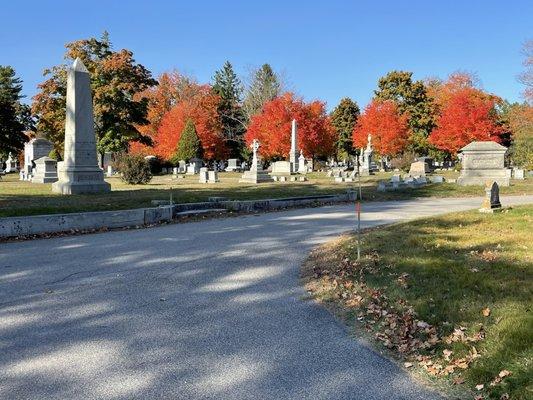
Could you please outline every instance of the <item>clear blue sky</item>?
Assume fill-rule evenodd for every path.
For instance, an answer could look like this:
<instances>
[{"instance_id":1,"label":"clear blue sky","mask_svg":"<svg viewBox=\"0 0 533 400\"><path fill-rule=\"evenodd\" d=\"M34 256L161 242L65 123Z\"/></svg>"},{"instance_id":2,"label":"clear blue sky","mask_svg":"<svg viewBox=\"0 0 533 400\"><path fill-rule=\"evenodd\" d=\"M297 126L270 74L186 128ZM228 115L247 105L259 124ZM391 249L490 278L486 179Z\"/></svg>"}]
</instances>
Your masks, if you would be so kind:
<instances>
[{"instance_id":1,"label":"clear blue sky","mask_svg":"<svg viewBox=\"0 0 533 400\"><path fill-rule=\"evenodd\" d=\"M107 30L116 49L127 48L132 50L137 61L149 68L155 75L174 68L196 77L201 82L210 82L213 72L229 59L239 74L246 75L250 68L267 62L286 76L290 88L307 100L318 99L326 101L330 110L342 97L349 96L364 106L372 95L379 77L394 69L413 71L416 79L428 76L446 77L452 71L463 70L477 73L485 89L513 101L521 100L520 93L522 89L515 76L522 71L521 45L527 39L533 39L533 1L494 1L490 0L436 1L340 1L334 0L312 1L173 1L64 1L4 1L0 8L0 65L12 65L24 82L24 93L29 97L35 94L43 69L63 62L64 44L73 40L96 36Z\"/></svg>"}]
</instances>

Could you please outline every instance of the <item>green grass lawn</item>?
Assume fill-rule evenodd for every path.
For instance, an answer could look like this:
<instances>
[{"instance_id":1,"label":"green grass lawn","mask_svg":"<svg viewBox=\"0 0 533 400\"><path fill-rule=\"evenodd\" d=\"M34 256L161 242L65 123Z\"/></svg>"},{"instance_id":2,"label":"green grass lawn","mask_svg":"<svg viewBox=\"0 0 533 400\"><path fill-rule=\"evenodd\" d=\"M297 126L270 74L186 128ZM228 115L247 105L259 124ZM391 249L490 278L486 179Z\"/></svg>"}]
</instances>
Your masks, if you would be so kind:
<instances>
[{"instance_id":1,"label":"green grass lawn","mask_svg":"<svg viewBox=\"0 0 533 400\"><path fill-rule=\"evenodd\" d=\"M361 262L356 262L356 237L346 236L315 251L304 267L303 273L309 290L359 331L373 337L381 348L404 361L405 366L431 377L435 382L448 383L465 398L502 399L533 399L533 206L518 207L496 214L482 214L476 211L457 213L374 229L362 234L363 256Z\"/></svg>"},{"instance_id":2,"label":"green grass lawn","mask_svg":"<svg viewBox=\"0 0 533 400\"><path fill-rule=\"evenodd\" d=\"M106 194L64 196L51 193L51 184L36 184L18 181L18 174L6 175L0 183L0 217L71 212L127 209L132 208L149 207L152 200L169 199L171 191L175 203L205 201L212 196L221 196L233 200L243 200L343 193L348 189L356 187L357 183L336 183L324 173L309 173L307 182L280 182L264 183L256 185L239 183L240 173L219 173L220 182L216 184L199 184L197 176L189 176L184 179L173 179L171 175L155 176L148 185L126 185L118 177L107 179L111 184L113 192ZM392 173L380 173L374 176L362 178L364 200L379 200L406 199L416 196L420 197L435 196L478 196L483 194L482 187L461 187L454 184L429 185L416 189L407 189L395 192L380 193L376 191L377 181L381 179L389 179ZM533 179L522 181L515 181L511 187L502 189L501 194L512 194L533 193ZM448 176L457 177L457 172L445 172Z\"/></svg>"}]
</instances>

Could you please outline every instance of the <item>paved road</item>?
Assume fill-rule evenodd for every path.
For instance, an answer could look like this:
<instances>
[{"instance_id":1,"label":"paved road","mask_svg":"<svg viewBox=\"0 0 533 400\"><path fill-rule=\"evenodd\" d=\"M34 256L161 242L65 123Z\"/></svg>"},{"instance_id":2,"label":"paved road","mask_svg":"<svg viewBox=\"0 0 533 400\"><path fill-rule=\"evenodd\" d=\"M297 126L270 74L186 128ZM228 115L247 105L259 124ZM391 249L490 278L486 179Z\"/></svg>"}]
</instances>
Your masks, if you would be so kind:
<instances>
[{"instance_id":1,"label":"paved road","mask_svg":"<svg viewBox=\"0 0 533 400\"><path fill-rule=\"evenodd\" d=\"M304 291L299 285L299 266L313 246L354 226L353 206L331 206L126 231L14 243L0 244L0 399L382 399L437 399L437 395L415 383L393 364L348 335L344 328L326 311L312 302L303 300ZM375 203L364 206L364 227L409 218L477 207L481 199L427 200ZM533 201L533 196L503 200L504 204Z\"/></svg>"}]
</instances>

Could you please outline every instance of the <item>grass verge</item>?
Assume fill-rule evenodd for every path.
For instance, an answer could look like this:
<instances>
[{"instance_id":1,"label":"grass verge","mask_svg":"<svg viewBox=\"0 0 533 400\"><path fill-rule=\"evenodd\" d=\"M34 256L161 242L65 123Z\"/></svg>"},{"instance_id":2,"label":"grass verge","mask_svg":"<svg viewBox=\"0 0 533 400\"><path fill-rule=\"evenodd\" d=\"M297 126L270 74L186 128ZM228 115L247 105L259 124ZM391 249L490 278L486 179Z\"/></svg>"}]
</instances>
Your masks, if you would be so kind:
<instances>
[{"instance_id":1,"label":"grass verge","mask_svg":"<svg viewBox=\"0 0 533 400\"><path fill-rule=\"evenodd\" d=\"M147 207L151 207L151 200L168 200L171 194L175 202L184 203L207 201L208 197L215 196L225 197L231 200L256 200L261 199L344 193L348 189L356 188L358 183L336 183L324 173L309 173L307 182L274 182L255 185L238 182L241 174L237 173L220 173L220 182L216 184L200 184L197 176L188 176L184 179L173 179L171 175L156 176L148 185L127 185L118 178L105 179L111 184L112 192L104 194L62 196L51 192L51 184L36 184L18 181L18 174L9 174L0 181L0 217L76 212L114 210ZM415 197L447 197L480 196L484 194L483 188L475 186L464 187L449 183L428 185L415 189L405 189L400 191L381 193L376 190L378 181L391 178L392 173L380 173L375 175L362 178L363 198L368 201L394 200L407 199ZM533 178L522 181L514 181L512 186L501 189L501 194L533 194ZM453 171L441 174L453 178L457 176Z\"/></svg>"},{"instance_id":2,"label":"grass verge","mask_svg":"<svg viewBox=\"0 0 533 400\"><path fill-rule=\"evenodd\" d=\"M362 237L364 253L360 261L356 261L356 237L347 235L314 251L302 269L307 289L319 300L344 319L356 331L374 339L379 347L403 361L406 368L421 372L435 381L459 392L463 398L524 400L533 398L533 313L533 255L532 248L533 204L510 209L498 214L481 214L476 211L457 213L378 228L365 232Z\"/></svg>"}]
</instances>

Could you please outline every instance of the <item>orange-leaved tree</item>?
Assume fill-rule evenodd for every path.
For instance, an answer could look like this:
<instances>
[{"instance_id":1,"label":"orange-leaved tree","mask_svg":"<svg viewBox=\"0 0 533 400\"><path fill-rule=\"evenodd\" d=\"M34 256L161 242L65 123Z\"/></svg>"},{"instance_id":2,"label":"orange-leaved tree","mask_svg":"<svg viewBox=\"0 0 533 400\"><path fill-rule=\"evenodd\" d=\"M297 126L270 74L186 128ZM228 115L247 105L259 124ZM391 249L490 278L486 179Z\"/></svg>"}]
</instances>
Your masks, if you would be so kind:
<instances>
[{"instance_id":1,"label":"orange-leaved tree","mask_svg":"<svg viewBox=\"0 0 533 400\"><path fill-rule=\"evenodd\" d=\"M297 120L298 134L298 150L302 150L305 156L314 158L331 156L334 152L337 134L328 116L323 102L317 101L306 103L301 99L296 97L291 93L286 93L264 104L261 114L254 115L251 120L245 136L246 142L249 146L253 139L258 139L261 144L260 153L264 159L286 158L289 154L291 143L291 124L293 119Z\"/></svg>"},{"instance_id":2,"label":"orange-leaved tree","mask_svg":"<svg viewBox=\"0 0 533 400\"><path fill-rule=\"evenodd\" d=\"M136 96L140 98L146 98L148 101L148 109L147 116L148 124L136 127L137 129L145 135L151 138L153 143L156 144L160 125L165 114L180 101L193 98L201 90L199 85L192 79L175 71L161 73L157 80L159 85L148 88ZM138 142L130 142L129 152L134 153L148 155L154 152L153 148Z\"/></svg>"},{"instance_id":3,"label":"orange-leaved tree","mask_svg":"<svg viewBox=\"0 0 533 400\"><path fill-rule=\"evenodd\" d=\"M440 114L437 119L435 128L430 135L429 142L440 150L455 154L464 146L473 141L495 141L499 143L503 140L501 136L507 130L499 123L496 107L501 100L497 97L483 92L479 89L466 86L446 93L445 99L440 106Z\"/></svg>"},{"instance_id":4,"label":"orange-leaved tree","mask_svg":"<svg viewBox=\"0 0 533 400\"><path fill-rule=\"evenodd\" d=\"M217 110L220 100L219 96L213 93L208 85L198 86L198 92L193 96L187 99L180 101L165 114L160 124L154 149L155 154L166 160L171 160L177 151L177 147L181 134L185 127L186 123L189 119L193 122L202 145L204 158L208 160L221 159L225 158L228 152L225 146L219 116Z\"/></svg>"},{"instance_id":5,"label":"orange-leaved tree","mask_svg":"<svg viewBox=\"0 0 533 400\"><path fill-rule=\"evenodd\" d=\"M381 156L394 156L404 150L408 143L409 134L408 119L408 114L401 114L395 102L388 100L383 101L377 100L373 100L367 106L362 114L359 118L353 132L353 144L358 148L366 147L368 135L371 134L373 147Z\"/></svg>"}]
</instances>

